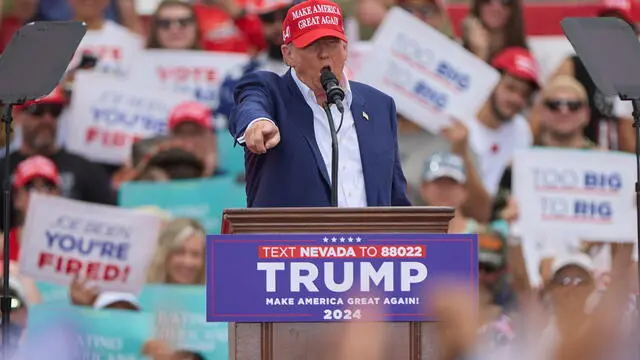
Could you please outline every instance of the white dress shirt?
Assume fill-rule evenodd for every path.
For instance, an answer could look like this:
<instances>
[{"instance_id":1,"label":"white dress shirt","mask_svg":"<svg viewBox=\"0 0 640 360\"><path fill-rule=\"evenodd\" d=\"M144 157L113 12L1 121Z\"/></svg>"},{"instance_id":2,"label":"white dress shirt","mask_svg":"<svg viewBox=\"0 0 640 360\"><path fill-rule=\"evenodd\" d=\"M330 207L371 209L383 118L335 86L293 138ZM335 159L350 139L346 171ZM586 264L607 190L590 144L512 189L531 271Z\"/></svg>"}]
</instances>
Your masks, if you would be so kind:
<instances>
[{"instance_id":1,"label":"white dress shirt","mask_svg":"<svg viewBox=\"0 0 640 360\"><path fill-rule=\"evenodd\" d=\"M336 130L341 127L337 135L339 156L338 161L338 207L366 207L367 203L364 178L357 135L353 116L351 112L352 92L345 74L345 98L343 102L345 110L342 126L340 127L341 114L335 105L330 106ZM327 116L322 106L319 105L313 92L309 87L299 80L294 69L290 69L292 76L308 105L312 110L314 118L314 130L315 138L330 179L331 177L332 157L331 134ZM247 129L255 122L261 120L274 121L271 119L258 118L252 121ZM244 135L237 139L240 144L244 143Z\"/></svg>"}]
</instances>

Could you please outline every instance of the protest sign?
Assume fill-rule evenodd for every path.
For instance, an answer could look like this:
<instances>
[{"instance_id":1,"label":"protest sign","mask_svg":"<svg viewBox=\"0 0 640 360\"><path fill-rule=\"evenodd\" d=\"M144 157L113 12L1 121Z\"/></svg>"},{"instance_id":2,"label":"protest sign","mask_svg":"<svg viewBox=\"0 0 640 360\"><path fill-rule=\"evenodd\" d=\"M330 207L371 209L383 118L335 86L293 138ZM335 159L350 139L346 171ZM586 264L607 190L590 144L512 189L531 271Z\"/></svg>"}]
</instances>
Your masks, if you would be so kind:
<instances>
[{"instance_id":1,"label":"protest sign","mask_svg":"<svg viewBox=\"0 0 640 360\"><path fill-rule=\"evenodd\" d=\"M218 108L219 100L219 87L229 72L247 63L250 59L246 54L219 52L184 50L154 50L145 50L131 70L131 77L139 87L154 89L160 88L186 94L214 109Z\"/></svg>"},{"instance_id":2,"label":"protest sign","mask_svg":"<svg viewBox=\"0 0 640 360\"><path fill-rule=\"evenodd\" d=\"M58 306L67 306L71 304L71 301L69 295L69 286L66 286L43 281L36 281L36 287L40 295L41 300L41 304L51 305Z\"/></svg>"},{"instance_id":3,"label":"protest sign","mask_svg":"<svg viewBox=\"0 0 640 360\"><path fill-rule=\"evenodd\" d=\"M120 77L126 77L129 73L131 66L136 62L137 58L144 47L144 39L138 35L131 32L125 28L106 20L102 29L98 31L94 30L87 31L67 69L74 69L80 64L83 54L87 53L96 57L98 61L92 71Z\"/></svg>"},{"instance_id":4,"label":"protest sign","mask_svg":"<svg viewBox=\"0 0 640 360\"><path fill-rule=\"evenodd\" d=\"M200 222L209 234L220 234L222 211L227 208L241 208L246 206L246 196L244 184L236 182L235 176L219 176L207 179L187 180L178 180L167 182L154 183L148 182L131 182L123 184L119 190L119 204L124 207L131 208L154 205L169 212L175 217L183 217L192 218Z\"/></svg>"},{"instance_id":5,"label":"protest sign","mask_svg":"<svg viewBox=\"0 0 640 360\"><path fill-rule=\"evenodd\" d=\"M299 235L210 235L207 240L207 320L217 322L332 322L362 319L385 321L434 321L430 306L429 293L442 281L455 279L475 293L477 278L477 237L472 234L457 235L411 234L303 234Z\"/></svg>"},{"instance_id":6,"label":"protest sign","mask_svg":"<svg viewBox=\"0 0 640 360\"><path fill-rule=\"evenodd\" d=\"M154 338L165 341L175 348L199 353L209 360L227 360L229 356L228 323L206 323L206 290L204 286L170 285L150 284L145 286L138 297L143 311L155 314L155 324L156 332Z\"/></svg>"},{"instance_id":7,"label":"protest sign","mask_svg":"<svg viewBox=\"0 0 640 360\"><path fill-rule=\"evenodd\" d=\"M61 117L61 121L66 121L68 132L66 138L66 145L69 150L83 155L91 160L111 164L121 164L130 157L131 145L138 139L166 134L168 117L172 108L181 102L191 100L188 96L159 89L153 86L149 87L126 80L117 79L93 72L83 72L76 75L73 95L70 106Z\"/></svg>"},{"instance_id":8,"label":"protest sign","mask_svg":"<svg viewBox=\"0 0 640 360\"><path fill-rule=\"evenodd\" d=\"M514 197L518 200L520 216L514 226L523 234L530 236L543 233L556 232L577 237L582 240L599 241L636 242L635 195L635 158L631 154L593 150L578 150L551 148L532 148L516 151L513 163L513 185Z\"/></svg>"},{"instance_id":9,"label":"protest sign","mask_svg":"<svg viewBox=\"0 0 640 360\"><path fill-rule=\"evenodd\" d=\"M391 8L372 39L373 47L361 70L356 73L356 80L369 84L392 96L396 103L398 111L410 120L432 132L437 133L445 126L450 125L450 116L463 121L473 119L499 80L498 72L454 41L407 12L399 8Z\"/></svg>"},{"instance_id":10,"label":"protest sign","mask_svg":"<svg viewBox=\"0 0 640 360\"><path fill-rule=\"evenodd\" d=\"M29 309L25 343L26 355L22 359L54 358L65 359L116 359L139 360L147 359L142 352L144 343L152 338L153 330L153 315L148 313L120 310L95 309L76 307L57 308L52 306L36 305ZM48 345L50 337L57 338L53 347L43 347L43 343ZM53 357L51 351L62 350L62 353L71 356L65 356L57 352ZM32 356L39 352L39 356ZM67 336L60 336L61 333Z\"/></svg>"},{"instance_id":11,"label":"protest sign","mask_svg":"<svg viewBox=\"0 0 640 360\"><path fill-rule=\"evenodd\" d=\"M346 66L348 70L348 77L355 79L363 67L365 62L370 58L373 46L370 41L359 41L348 44L348 56Z\"/></svg>"},{"instance_id":12,"label":"protest sign","mask_svg":"<svg viewBox=\"0 0 640 360\"><path fill-rule=\"evenodd\" d=\"M146 270L157 244L160 224L160 220L156 217L142 212L110 206L93 204L35 193L32 192L24 226L19 264L21 273L38 281L46 281L67 286L75 275L93 281L102 290L138 292L146 280Z\"/></svg>"}]
</instances>

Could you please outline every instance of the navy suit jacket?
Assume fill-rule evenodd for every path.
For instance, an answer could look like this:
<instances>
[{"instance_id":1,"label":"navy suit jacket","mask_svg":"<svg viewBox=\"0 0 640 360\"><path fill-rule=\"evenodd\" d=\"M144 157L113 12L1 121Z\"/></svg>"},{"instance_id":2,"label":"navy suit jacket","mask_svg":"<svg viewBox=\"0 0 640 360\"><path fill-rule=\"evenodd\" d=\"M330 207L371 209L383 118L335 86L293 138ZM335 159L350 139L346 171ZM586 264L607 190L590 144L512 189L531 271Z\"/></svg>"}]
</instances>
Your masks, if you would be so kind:
<instances>
[{"instance_id":1,"label":"navy suit jacket","mask_svg":"<svg viewBox=\"0 0 640 360\"><path fill-rule=\"evenodd\" d=\"M316 142L313 113L296 84L290 71L281 76L271 72L257 71L248 74L239 81L234 93L235 103L229 121L229 130L234 139L242 136L250 122L258 118L268 118L275 122L279 129L281 139L279 144L262 155L255 155L245 148L247 207L316 207L331 206L330 176ZM352 97L351 111L353 115L361 157L367 202L367 206L411 206L406 194L406 182L399 159L397 140L397 121L395 103L391 97L367 85L356 82L350 82Z\"/></svg>"}]
</instances>

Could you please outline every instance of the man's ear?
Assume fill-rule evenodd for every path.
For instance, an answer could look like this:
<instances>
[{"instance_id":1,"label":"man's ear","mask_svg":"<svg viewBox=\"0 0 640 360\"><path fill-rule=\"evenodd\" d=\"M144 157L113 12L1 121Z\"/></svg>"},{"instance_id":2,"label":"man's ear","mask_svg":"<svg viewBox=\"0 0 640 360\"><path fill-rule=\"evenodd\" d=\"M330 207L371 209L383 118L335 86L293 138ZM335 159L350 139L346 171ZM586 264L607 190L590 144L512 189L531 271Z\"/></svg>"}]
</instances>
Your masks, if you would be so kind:
<instances>
[{"instance_id":1,"label":"man's ear","mask_svg":"<svg viewBox=\"0 0 640 360\"><path fill-rule=\"evenodd\" d=\"M295 62L293 58L292 49L290 45L288 44L284 44L282 45L281 46L281 50L285 64L291 67L295 66Z\"/></svg>"}]
</instances>

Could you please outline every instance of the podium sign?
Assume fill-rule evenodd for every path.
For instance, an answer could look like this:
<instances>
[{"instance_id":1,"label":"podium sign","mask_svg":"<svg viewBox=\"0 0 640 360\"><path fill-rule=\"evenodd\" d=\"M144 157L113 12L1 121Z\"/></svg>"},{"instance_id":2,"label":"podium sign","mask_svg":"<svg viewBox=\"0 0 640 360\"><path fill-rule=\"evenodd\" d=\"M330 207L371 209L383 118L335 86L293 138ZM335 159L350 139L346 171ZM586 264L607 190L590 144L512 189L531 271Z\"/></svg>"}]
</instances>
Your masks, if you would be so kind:
<instances>
[{"instance_id":1,"label":"podium sign","mask_svg":"<svg viewBox=\"0 0 640 360\"><path fill-rule=\"evenodd\" d=\"M210 235L207 240L207 320L213 322L338 322L365 318L369 321L434 321L429 304L429 291L433 291L439 282L454 279L468 286L475 293L477 281L477 238L471 234L450 235L432 234L362 234L256 235Z\"/></svg>"}]
</instances>

